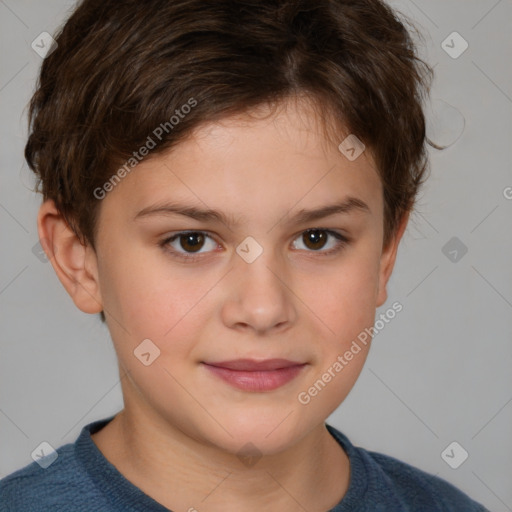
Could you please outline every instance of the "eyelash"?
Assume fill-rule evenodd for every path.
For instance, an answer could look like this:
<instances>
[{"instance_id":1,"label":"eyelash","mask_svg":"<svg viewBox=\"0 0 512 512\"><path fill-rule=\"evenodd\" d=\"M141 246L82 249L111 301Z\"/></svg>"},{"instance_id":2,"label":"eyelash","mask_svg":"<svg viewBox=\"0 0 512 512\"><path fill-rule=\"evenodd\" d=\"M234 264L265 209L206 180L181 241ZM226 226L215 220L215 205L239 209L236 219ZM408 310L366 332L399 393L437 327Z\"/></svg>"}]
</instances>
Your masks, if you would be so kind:
<instances>
[{"instance_id":1,"label":"eyelash","mask_svg":"<svg viewBox=\"0 0 512 512\"><path fill-rule=\"evenodd\" d=\"M159 245L174 257L190 262L194 262L203 258L204 253L183 253L175 250L169 247L169 244L183 235L194 234L200 234L213 240L215 240L206 231L181 231L163 240ZM313 231L322 231L334 237L338 242L336 246L326 251L320 249L316 251L312 250L306 251L323 256L329 256L338 253L349 243L349 239L343 235L333 230L322 228L310 228L297 235L301 236L305 233Z\"/></svg>"}]
</instances>

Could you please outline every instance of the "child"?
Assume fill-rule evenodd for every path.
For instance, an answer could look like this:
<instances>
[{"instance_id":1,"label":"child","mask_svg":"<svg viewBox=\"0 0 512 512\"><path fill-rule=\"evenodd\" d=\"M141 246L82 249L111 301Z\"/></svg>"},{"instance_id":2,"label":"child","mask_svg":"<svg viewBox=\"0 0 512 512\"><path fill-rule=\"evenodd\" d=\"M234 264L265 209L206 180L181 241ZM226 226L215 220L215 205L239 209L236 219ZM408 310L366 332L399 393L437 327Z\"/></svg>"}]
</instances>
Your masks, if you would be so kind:
<instances>
[{"instance_id":1,"label":"child","mask_svg":"<svg viewBox=\"0 0 512 512\"><path fill-rule=\"evenodd\" d=\"M0 511L291 511L482 511L486 509L448 483L391 457L361 449L324 420L345 400L362 369L370 347L376 308L387 302L386 287L407 222L428 167L422 99L428 92L432 70L417 57L409 34L394 12L380 0L146 0L83 0L68 20L42 66L38 87L30 106L31 131L24 155L40 181L44 198L38 217L39 236L56 274L78 308L106 320L118 357L125 408L116 415L84 426L79 438L0 481Z\"/></svg>"}]
</instances>

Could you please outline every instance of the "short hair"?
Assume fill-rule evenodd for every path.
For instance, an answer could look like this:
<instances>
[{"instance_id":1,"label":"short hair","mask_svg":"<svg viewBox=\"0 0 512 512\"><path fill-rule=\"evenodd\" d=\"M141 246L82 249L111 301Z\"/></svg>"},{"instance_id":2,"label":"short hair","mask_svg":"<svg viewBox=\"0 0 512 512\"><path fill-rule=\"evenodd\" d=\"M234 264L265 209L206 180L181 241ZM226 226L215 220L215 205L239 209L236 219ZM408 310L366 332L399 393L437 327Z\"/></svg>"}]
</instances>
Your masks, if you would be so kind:
<instances>
[{"instance_id":1,"label":"short hair","mask_svg":"<svg viewBox=\"0 0 512 512\"><path fill-rule=\"evenodd\" d=\"M372 153L384 188L384 246L389 242L404 214L411 210L428 168L426 129L422 101L428 94L434 70L420 58L406 25L414 26L381 0L117 0L82 0L55 37L57 45L42 64L35 93L29 105L29 137L24 151L27 162L38 178L37 189L52 200L80 240L94 246L100 196L136 165L135 152L152 141L151 155L159 154L181 141L200 125L264 105L272 106L292 97L305 96L311 100L338 144L349 133L359 138Z\"/></svg>"}]
</instances>

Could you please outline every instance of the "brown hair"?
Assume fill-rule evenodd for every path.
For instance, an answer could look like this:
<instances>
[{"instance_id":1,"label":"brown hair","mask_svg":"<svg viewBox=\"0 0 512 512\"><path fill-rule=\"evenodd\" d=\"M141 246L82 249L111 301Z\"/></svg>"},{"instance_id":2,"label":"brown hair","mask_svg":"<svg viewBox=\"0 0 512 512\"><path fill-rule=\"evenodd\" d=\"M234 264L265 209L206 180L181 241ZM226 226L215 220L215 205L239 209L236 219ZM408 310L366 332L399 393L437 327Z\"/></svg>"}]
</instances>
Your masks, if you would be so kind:
<instances>
[{"instance_id":1,"label":"brown hair","mask_svg":"<svg viewBox=\"0 0 512 512\"><path fill-rule=\"evenodd\" d=\"M428 93L433 70L417 56L410 34L396 12L379 0L124 0L82 0L56 37L57 47L42 63L36 92L29 105L30 134L24 153L30 168L37 174L44 198L52 198L76 235L93 246L99 203L98 190L108 190L108 182L122 163L125 174L136 164L134 153L152 140L155 145L150 154L157 154L179 142L200 124L266 104L273 105L292 96L305 95L313 100L320 111L363 141L374 157L382 180L384 195L384 246L389 241L403 215L412 208L428 167L423 100ZM343 139L338 129L338 144Z\"/></svg>"}]
</instances>

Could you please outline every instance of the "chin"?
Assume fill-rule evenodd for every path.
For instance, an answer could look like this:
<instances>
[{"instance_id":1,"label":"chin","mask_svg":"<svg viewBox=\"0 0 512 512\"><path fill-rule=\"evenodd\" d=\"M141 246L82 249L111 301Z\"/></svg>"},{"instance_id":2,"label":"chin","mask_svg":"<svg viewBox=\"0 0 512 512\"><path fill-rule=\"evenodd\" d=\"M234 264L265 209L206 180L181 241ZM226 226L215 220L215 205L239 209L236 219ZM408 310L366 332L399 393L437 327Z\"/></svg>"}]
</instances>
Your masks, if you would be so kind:
<instances>
[{"instance_id":1,"label":"chin","mask_svg":"<svg viewBox=\"0 0 512 512\"><path fill-rule=\"evenodd\" d=\"M242 417L232 418L223 415L223 425L230 434L221 429L216 429L217 435L211 441L219 447L230 453L237 454L244 450L255 451L261 455L273 455L281 452L291 447L305 435L307 426L303 421L297 423L297 417L293 418L294 414L292 410L280 415L265 416L258 412L254 414L246 414ZM292 412L288 418L288 412Z\"/></svg>"}]
</instances>

